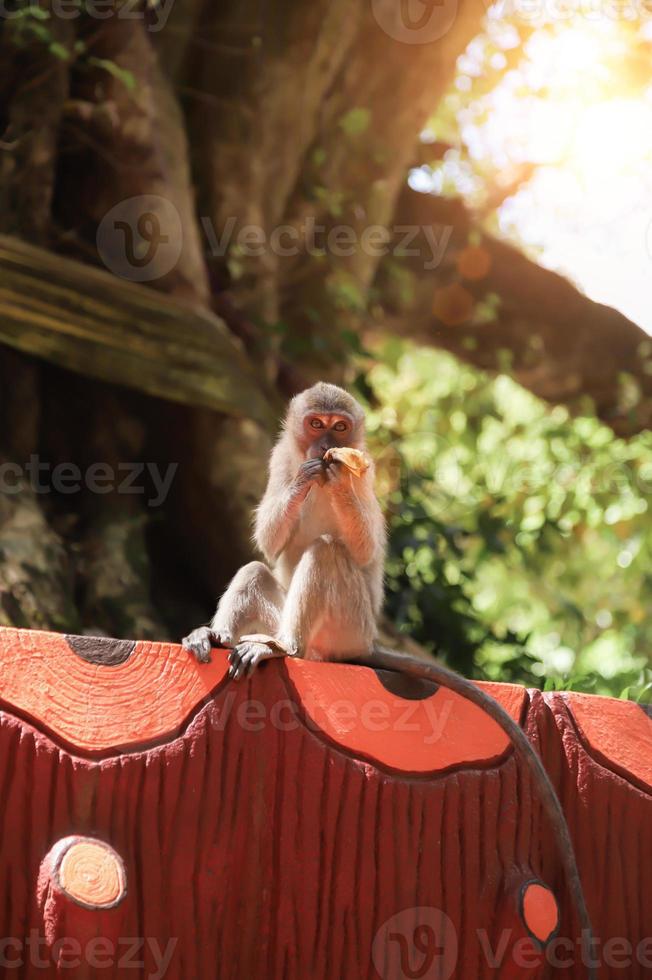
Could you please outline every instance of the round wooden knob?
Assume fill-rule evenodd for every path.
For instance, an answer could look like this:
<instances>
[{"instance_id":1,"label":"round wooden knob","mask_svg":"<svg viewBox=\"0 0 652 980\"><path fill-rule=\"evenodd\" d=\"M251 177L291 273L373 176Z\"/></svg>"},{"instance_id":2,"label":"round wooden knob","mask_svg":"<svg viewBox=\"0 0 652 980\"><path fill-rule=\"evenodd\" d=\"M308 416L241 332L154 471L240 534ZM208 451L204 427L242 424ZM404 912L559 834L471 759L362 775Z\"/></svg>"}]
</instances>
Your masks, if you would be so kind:
<instances>
[{"instance_id":1,"label":"round wooden knob","mask_svg":"<svg viewBox=\"0 0 652 980\"><path fill-rule=\"evenodd\" d=\"M113 908L122 901L126 894L126 876L123 862L119 855L107 844L96 839L74 837L67 839L55 867L55 874L60 889L68 898L87 908L99 910Z\"/></svg>"}]
</instances>

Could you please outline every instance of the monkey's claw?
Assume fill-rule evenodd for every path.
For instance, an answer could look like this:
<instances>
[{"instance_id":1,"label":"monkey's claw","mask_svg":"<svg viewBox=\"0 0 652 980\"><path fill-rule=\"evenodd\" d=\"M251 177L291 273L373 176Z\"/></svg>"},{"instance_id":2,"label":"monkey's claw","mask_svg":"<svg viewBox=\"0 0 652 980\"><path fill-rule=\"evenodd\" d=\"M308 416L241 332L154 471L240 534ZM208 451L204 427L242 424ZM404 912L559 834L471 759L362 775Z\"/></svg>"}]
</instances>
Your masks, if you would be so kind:
<instances>
[{"instance_id":1,"label":"monkey's claw","mask_svg":"<svg viewBox=\"0 0 652 980\"><path fill-rule=\"evenodd\" d=\"M200 663L207 663L211 661L210 653L212 647L221 646L231 646L230 639L214 631L209 627L203 626L194 630L187 636L182 639L182 647L192 653Z\"/></svg>"},{"instance_id":2,"label":"monkey's claw","mask_svg":"<svg viewBox=\"0 0 652 980\"><path fill-rule=\"evenodd\" d=\"M266 660L285 656L284 652L278 648L257 640L246 640L237 644L229 654L228 659L230 664L229 675L233 680L238 680L245 675L251 675L260 663Z\"/></svg>"}]
</instances>

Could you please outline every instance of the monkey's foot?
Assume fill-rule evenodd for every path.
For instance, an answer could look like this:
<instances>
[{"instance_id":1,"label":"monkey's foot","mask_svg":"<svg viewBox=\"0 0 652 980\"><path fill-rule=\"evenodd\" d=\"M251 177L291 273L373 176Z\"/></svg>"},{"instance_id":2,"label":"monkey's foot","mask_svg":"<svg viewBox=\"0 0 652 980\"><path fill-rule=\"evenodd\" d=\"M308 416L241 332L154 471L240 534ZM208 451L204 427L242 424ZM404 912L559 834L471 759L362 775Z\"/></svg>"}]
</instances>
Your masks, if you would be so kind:
<instances>
[{"instance_id":1,"label":"monkey's foot","mask_svg":"<svg viewBox=\"0 0 652 980\"><path fill-rule=\"evenodd\" d=\"M259 633L246 636L242 636L240 641L230 653L228 658L230 663L229 676L236 681L246 674L251 675L260 663L266 660L287 656L286 652L280 644L271 637Z\"/></svg>"},{"instance_id":2,"label":"monkey's foot","mask_svg":"<svg viewBox=\"0 0 652 980\"><path fill-rule=\"evenodd\" d=\"M193 654L199 662L204 663L210 662L210 652L212 647L232 647L232 640L228 635L223 632L217 632L206 626L202 626L194 630L187 636L182 639L182 647Z\"/></svg>"}]
</instances>

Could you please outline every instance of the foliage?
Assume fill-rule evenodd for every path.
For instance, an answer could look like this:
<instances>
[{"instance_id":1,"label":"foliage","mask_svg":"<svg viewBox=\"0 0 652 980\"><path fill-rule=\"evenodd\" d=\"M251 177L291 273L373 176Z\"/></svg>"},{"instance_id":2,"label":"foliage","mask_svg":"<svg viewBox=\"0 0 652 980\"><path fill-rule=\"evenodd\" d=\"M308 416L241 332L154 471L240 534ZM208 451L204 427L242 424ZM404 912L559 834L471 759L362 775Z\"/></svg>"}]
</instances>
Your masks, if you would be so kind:
<instances>
[{"instance_id":1,"label":"foliage","mask_svg":"<svg viewBox=\"0 0 652 980\"><path fill-rule=\"evenodd\" d=\"M379 486L388 514L391 541L388 568L388 614L399 626L456 667L480 677L647 699L652 683L648 657L652 630L645 603L652 581L652 531L647 498L652 478L652 432L624 441L593 416L571 418L564 408L544 405L506 376L491 379L442 352L413 348L394 340L385 344L363 383L370 402L370 434L378 461Z\"/></svg>"},{"instance_id":2,"label":"foliage","mask_svg":"<svg viewBox=\"0 0 652 980\"><path fill-rule=\"evenodd\" d=\"M53 15L30 0L17 0L8 22L12 35L13 44L20 49L28 48L31 44L44 45L51 57L59 61L75 63L82 70L96 68L106 72L123 84L131 93L136 89L135 79L132 73L111 60L90 55L86 42L78 39L67 46L59 41L51 25ZM70 6L82 12L84 7L83 0L70 0Z\"/></svg>"}]
</instances>

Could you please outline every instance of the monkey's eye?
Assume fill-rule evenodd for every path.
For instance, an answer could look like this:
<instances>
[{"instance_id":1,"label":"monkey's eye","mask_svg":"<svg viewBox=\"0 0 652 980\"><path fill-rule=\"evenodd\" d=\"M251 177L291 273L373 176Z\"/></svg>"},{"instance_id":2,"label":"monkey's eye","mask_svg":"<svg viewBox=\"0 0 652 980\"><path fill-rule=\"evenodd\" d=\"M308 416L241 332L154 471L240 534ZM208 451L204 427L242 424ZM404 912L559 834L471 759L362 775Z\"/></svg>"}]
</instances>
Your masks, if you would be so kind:
<instances>
[{"instance_id":1,"label":"monkey's eye","mask_svg":"<svg viewBox=\"0 0 652 980\"><path fill-rule=\"evenodd\" d=\"M310 423L311 427L316 428L314 429L319 429L324 427L322 422L318 419L312 419Z\"/></svg>"},{"instance_id":2,"label":"monkey's eye","mask_svg":"<svg viewBox=\"0 0 652 980\"><path fill-rule=\"evenodd\" d=\"M334 431L342 432L346 431L347 427L346 423L341 421L336 423L333 427Z\"/></svg>"}]
</instances>

